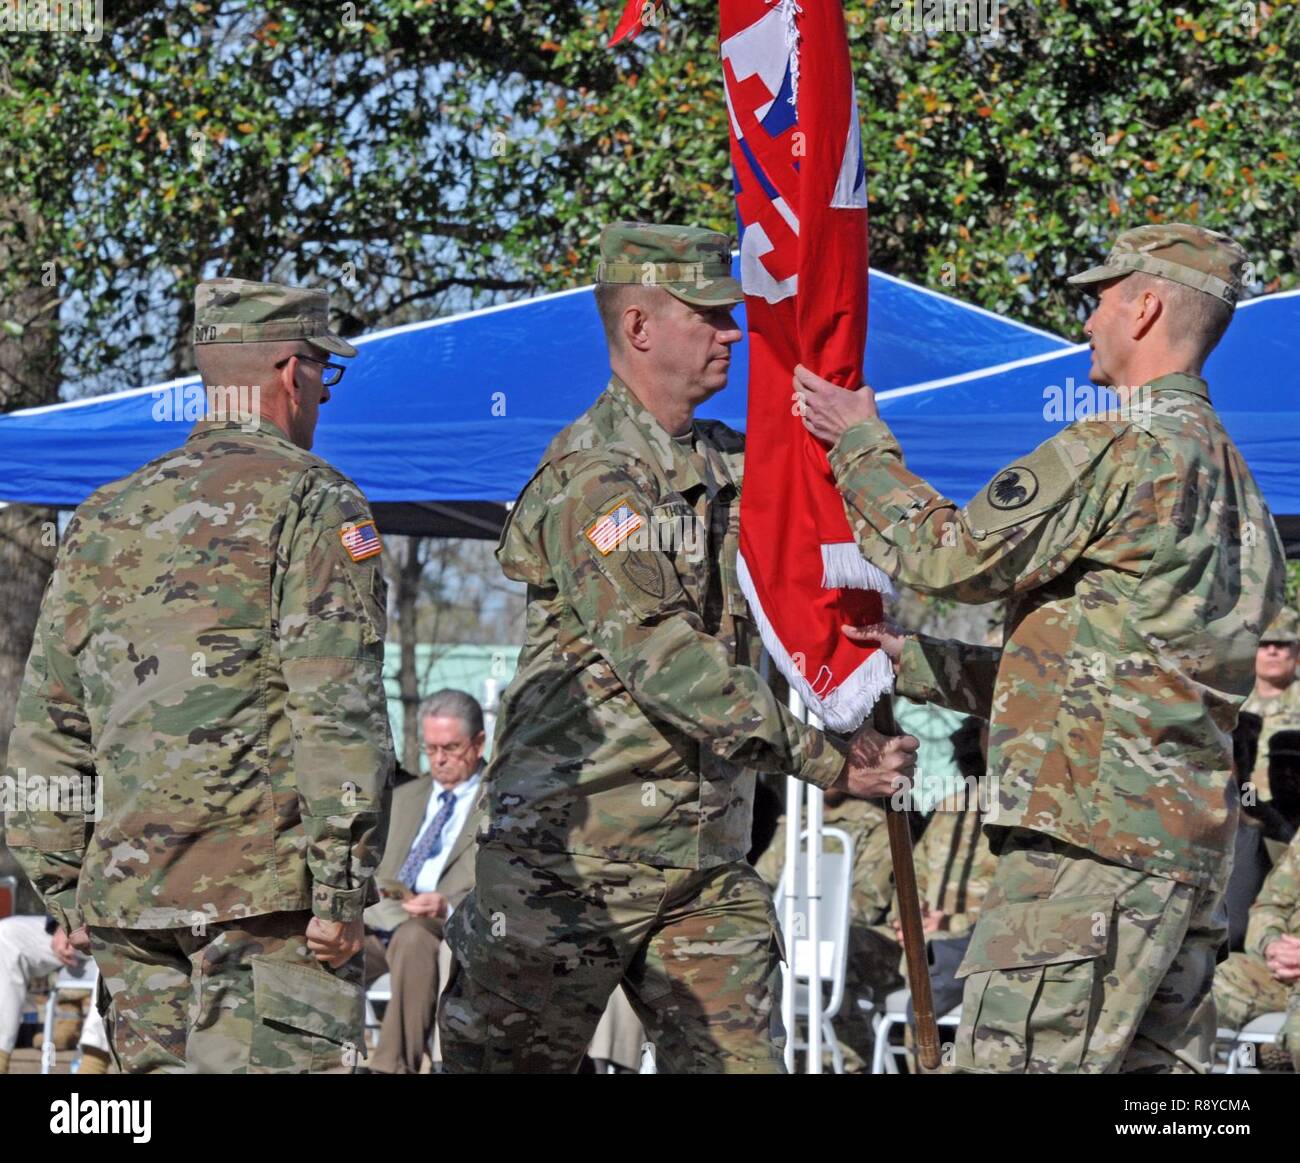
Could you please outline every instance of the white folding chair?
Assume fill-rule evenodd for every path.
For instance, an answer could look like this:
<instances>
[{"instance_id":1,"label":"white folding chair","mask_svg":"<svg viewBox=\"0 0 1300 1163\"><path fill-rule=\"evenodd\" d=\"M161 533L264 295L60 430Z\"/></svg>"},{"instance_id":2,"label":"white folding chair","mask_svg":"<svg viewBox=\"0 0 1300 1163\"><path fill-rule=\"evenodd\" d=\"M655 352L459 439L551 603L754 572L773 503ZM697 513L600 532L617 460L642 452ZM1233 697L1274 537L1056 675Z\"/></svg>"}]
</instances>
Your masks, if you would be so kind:
<instances>
[{"instance_id":1,"label":"white folding chair","mask_svg":"<svg viewBox=\"0 0 1300 1163\"><path fill-rule=\"evenodd\" d=\"M899 1073L899 1068L906 1058L906 1047L890 1044L890 1037L894 1030L907 1024L907 1007L910 995L907 988L903 987L892 992L886 998L883 1009L873 1017L873 1057L871 1074ZM961 1017L961 1006L937 1018L936 1025L942 1028L954 1029L959 1025ZM865 999L859 999L859 1008L870 1011L873 1006Z\"/></svg>"},{"instance_id":2,"label":"white folding chair","mask_svg":"<svg viewBox=\"0 0 1300 1163\"><path fill-rule=\"evenodd\" d=\"M366 992L365 1007L365 1027L367 1031L379 1029L381 1024L374 1007L374 1003L389 1003L391 999L391 974L385 973L376 979Z\"/></svg>"},{"instance_id":3,"label":"white folding chair","mask_svg":"<svg viewBox=\"0 0 1300 1163\"><path fill-rule=\"evenodd\" d=\"M844 1073L843 1055L833 1025L843 1000L848 951L850 901L852 888L853 844L851 837L841 829L823 827L818 949L814 952L809 939L799 931L799 919L808 916L805 863L807 832L801 833L795 870L794 914L796 918L796 933L784 933L795 989L795 1028L786 1032L796 1051L807 1049L807 1040L798 1033L800 1022L806 1027L810 1013L810 988L813 981L825 1000L820 1019L823 1040L831 1052L833 1072ZM775 898L777 917L784 919L786 886L784 875L776 889Z\"/></svg>"},{"instance_id":4,"label":"white folding chair","mask_svg":"<svg viewBox=\"0 0 1300 1163\"><path fill-rule=\"evenodd\" d=\"M88 959L74 968L61 968L49 990L44 1019L44 1034L41 1053L41 1074L52 1074L56 1059L56 1050L54 1036L58 1001L61 995L69 993L89 993L93 1001L98 979L97 965L92 959Z\"/></svg>"}]
</instances>

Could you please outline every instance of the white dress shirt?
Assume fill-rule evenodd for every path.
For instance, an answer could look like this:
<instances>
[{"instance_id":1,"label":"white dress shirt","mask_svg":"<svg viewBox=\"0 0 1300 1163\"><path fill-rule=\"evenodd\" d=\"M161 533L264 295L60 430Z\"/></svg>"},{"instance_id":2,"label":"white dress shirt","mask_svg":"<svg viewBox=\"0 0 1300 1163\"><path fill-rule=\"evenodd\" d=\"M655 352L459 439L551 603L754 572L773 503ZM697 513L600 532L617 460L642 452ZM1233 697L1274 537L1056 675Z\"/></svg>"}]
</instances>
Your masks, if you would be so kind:
<instances>
[{"instance_id":1,"label":"white dress shirt","mask_svg":"<svg viewBox=\"0 0 1300 1163\"><path fill-rule=\"evenodd\" d=\"M443 829L443 842L439 852L425 861L416 878L414 891L420 893L436 891L439 880L458 837L467 820L476 800L480 785L481 766L470 778L451 790L455 798L453 811ZM443 788L434 780L422 822L417 833L416 843L437 814L442 801L441 796Z\"/></svg>"}]
</instances>

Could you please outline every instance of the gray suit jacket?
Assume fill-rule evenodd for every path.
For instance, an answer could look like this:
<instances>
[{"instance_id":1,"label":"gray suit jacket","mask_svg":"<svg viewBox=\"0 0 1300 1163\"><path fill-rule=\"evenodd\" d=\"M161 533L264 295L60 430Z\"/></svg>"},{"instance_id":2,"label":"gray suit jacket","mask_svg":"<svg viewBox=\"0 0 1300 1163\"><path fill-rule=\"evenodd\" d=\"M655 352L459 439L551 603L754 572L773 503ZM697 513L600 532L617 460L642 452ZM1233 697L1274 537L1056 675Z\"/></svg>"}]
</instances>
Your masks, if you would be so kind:
<instances>
[{"instance_id":1,"label":"gray suit jacket","mask_svg":"<svg viewBox=\"0 0 1300 1163\"><path fill-rule=\"evenodd\" d=\"M397 786L393 793L385 853L376 875L375 883L381 890L386 882L397 880L399 873L419 834L429 798L435 786L432 776L426 774L409 780ZM437 891L447 897L452 907L458 907L474 886L476 839L486 808L480 784L480 796L455 839L437 885ZM410 917L397 899L385 898L365 910L365 924L376 929L391 930Z\"/></svg>"}]
</instances>

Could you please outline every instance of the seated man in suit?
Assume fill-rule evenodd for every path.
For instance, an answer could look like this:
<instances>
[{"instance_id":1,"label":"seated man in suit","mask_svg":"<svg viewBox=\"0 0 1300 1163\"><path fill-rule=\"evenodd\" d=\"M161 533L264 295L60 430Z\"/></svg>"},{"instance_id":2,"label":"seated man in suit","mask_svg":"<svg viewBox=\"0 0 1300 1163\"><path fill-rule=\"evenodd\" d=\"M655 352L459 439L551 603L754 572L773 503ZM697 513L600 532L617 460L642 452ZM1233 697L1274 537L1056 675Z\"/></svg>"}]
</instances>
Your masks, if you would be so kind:
<instances>
[{"instance_id":1,"label":"seated man in suit","mask_svg":"<svg viewBox=\"0 0 1300 1163\"><path fill-rule=\"evenodd\" d=\"M366 986L386 972L391 974L391 996L382 1024L378 1047L368 1067L375 1073L419 1073L422 1055L434 1027L439 989L438 957L446 918L473 888L475 839L482 816L476 807L480 789L484 740L483 713L478 701L460 690L444 689L428 697L419 707L420 730L431 773L399 783L393 793L387 846L375 880L384 899L367 909L366 971Z\"/></svg>"}]
</instances>

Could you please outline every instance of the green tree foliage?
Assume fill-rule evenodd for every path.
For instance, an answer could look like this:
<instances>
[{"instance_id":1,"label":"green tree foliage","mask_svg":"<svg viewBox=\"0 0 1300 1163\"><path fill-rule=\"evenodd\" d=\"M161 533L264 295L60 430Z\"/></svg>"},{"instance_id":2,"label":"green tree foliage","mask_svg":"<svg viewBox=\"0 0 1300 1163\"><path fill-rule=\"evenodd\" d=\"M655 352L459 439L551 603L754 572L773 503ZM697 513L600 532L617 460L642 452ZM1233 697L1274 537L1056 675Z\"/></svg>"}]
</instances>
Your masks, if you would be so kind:
<instances>
[{"instance_id":1,"label":"green tree foliage","mask_svg":"<svg viewBox=\"0 0 1300 1163\"><path fill-rule=\"evenodd\" d=\"M1300 17L1296 4L1212 3L1193 10L1149 0L997 4L996 35L926 29L935 4L850 0L845 5L864 133L873 220L873 264L1006 314L1067 333L1076 330L1081 306L1061 275L1098 259L1118 230L1147 222L1189 220L1232 233L1252 253L1251 294L1295 285L1300 251L1300 141L1293 112L1300 55ZM734 225L714 0L674 0L667 15L628 49L617 48L614 87L575 88L566 80L582 60L600 53L617 4L604 0L583 26L552 45L555 84L537 89L530 110L536 126L510 143L515 154L533 158L543 197L534 219L508 240L514 260L553 287L583 278L599 226L615 214L686 219L726 229ZM483 0L485 31L519 23L531 6L524 0Z\"/></svg>"}]
</instances>

